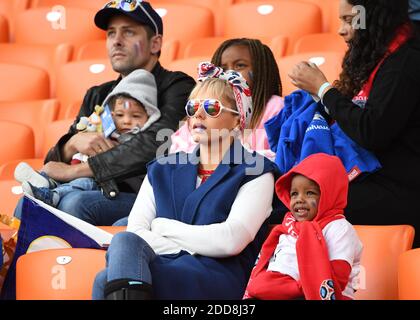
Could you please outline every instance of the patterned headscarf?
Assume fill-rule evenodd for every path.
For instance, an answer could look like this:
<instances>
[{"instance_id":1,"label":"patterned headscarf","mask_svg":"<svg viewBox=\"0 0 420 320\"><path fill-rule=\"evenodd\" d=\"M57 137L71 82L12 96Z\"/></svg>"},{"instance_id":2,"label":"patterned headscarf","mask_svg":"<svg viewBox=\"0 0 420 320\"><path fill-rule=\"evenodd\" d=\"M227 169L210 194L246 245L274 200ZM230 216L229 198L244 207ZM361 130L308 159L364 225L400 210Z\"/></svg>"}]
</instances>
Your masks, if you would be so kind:
<instances>
[{"instance_id":1,"label":"patterned headscarf","mask_svg":"<svg viewBox=\"0 0 420 320\"><path fill-rule=\"evenodd\" d=\"M223 69L209 62L201 62L198 67L198 81L201 82L211 78L217 78L225 80L230 84L233 90L237 108L240 114L240 122L241 130L243 130L249 126L251 120L253 104L252 103L251 91L246 81L241 74L235 71L231 70L223 71Z\"/></svg>"}]
</instances>

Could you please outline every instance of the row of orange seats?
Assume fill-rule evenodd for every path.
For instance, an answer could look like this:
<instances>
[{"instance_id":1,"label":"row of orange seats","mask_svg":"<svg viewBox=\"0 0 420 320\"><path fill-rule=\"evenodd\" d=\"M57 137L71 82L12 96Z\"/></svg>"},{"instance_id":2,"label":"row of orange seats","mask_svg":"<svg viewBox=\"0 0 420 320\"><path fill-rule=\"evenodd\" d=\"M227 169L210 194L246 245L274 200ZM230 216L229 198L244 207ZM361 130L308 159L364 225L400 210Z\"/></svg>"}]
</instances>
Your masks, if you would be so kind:
<instances>
[{"instance_id":1,"label":"row of orange seats","mask_svg":"<svg viewBox=\"0 0 420 320\"><path fill-rule=\"evenodd\" d=\"M229 4L220 7L213 1L189 1L184 0L167 3L159 1L151 1L163 19L165 40L179 40L178 58L183 57L186 45L191 41L198 38L220 36L232 38L232 37L273 38L280 35L287 39L287 52L292 52L294 44L298 38L306 34L326 32L336 32L339 0L323 0L321 4L311 0L282 0L258 2L248 2ZM85 43L94 40L104 39L104 33L93 25L93 17L99 7L103 4L102 1L44 0L32 1L31 7L25 11L24 5L28 6L30 2L22 0L0 0L0 14L9 17L10 42L30 44L48 44L67 43L73 45L77 49ZM224 21L219 32L215 28L217 19ZM4 40L8 31L3 29L3 34L0 38ZM12 3L20 3L19 8L13 7ZM0 26L5 24L4 16L0 21ZM335 17L335 23L331 22L331 16Z\"/></svg>"},{"instance_id":2,"label":"row of orange seats","mask_svg":"<svg viewBox=\"0 0 420 320\"><path fill-rule=\"evenodd\" d=\"M406 225L390 226L368 226L356 225L355 228L364 246L364 250L361 262L358 289L355 295L357 300L378 300L415 299L420 300L420 275L417 270L420 262L420 249L411 249L414 235L414 228ZM16 292L18 300L91 300L93 281L97 273L105 267L105 250L83 249L50 249L25 254L18 259L16 277ZM65 275L66 283L59 288L50 286L56 277L57 273L51 273L52 268L57 265L57 257L70 257L69 263L60 266L61 270ZM100 227L107 231L113 233L122 231L123 227ZM85 270L81 275L80 270Z\"/></svg>"},{"instance_id":3,"label":"row of orange seats","mask_svg":"<svg viewBox=\"0 0 420 320\"><path fill-rule=\"evenodd\" d=\"M34 45L0 44L0 80L3 85L0 88L0 101L22 101L42 99L57 98L61 104L58 119L73 117L76 113L83 95L89 87L111 80L115 79L119 76L112 70L103 41L96 41L87 44L78 51L78 60L70 62L70 56L71 48L67 45ZM293 65L302 60L315 60L327 74L332 81L336 79L341 69L341 60L345 51L344 43L341 39L329 34L316 34L303 37L299 43L301 49L298 54L283 57L276 55L285 89L284 94L288 94L295 89L288 81L287 75ZM165 59L171 50L172 43L166 41L161 61L164 66L171 70L178 70L183 71L195 78L198 62L210 60L212 54L224 39L213 42L211 46L206 44L211 42L207 39L198 39L191 47L191 52L198 52L189 58L176 60ZM321 42L329 45L317 46L319 39L332 40ZM333 45L335 38L337 46Z\"/></svg>"}]
</instances>

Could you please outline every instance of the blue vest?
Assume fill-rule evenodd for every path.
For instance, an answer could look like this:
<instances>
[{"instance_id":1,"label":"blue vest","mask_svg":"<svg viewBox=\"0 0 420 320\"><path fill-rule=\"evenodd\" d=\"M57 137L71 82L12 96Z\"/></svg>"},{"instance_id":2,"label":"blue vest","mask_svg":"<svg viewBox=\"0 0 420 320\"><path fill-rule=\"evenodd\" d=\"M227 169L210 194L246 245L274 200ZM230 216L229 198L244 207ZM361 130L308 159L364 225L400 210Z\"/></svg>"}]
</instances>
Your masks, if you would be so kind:
<instances>
[{"instance_id":1,"label":"blue vest","mask_svg":"<svg viewBox=\"0 0 420 320\"><path fill-rule=\"evenodd\" d=\"M198 149L191 154L179 153L154 160L148 166L148 178L153 188L156 205L156 216L176 220L193 225L204 225L220 223L226 220L239 189L246 183L268 172L274 172L276 168L275 164L260 155L246 151L239 142L235 141L213 174L200 187L196 189L198 164ZM262 227L255 238L239 255L226 258L213 258L197 255L191 255L183 250L178 254L157 256L151 265L154 293L157 299L241 299L243 294L252 268L265 237L266 229ZM246 174L254 170L256 164L258 169L255 175Z\"/></svg>"}]
</instances>

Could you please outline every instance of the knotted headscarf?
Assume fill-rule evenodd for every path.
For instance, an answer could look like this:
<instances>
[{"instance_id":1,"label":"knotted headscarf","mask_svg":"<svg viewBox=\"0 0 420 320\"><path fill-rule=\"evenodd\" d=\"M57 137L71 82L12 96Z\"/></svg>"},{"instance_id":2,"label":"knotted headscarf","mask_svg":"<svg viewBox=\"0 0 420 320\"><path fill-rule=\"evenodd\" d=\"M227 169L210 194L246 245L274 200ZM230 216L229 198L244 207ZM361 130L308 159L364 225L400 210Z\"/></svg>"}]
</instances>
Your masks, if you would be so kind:
<instances>
[{"instance_id":1,"label":"knotted headscarf","mask_svg":"<svg viewBox=\"0 0 420 320\"><path fill-rule=\"evenodd\" d=\"M211 78L218 78L227 81L232 87L238 111L240 114L240 122L241 130L243 130L249 126L251 120L253 107L252 102L251 91L245 79L241 74L235 71L231 70L223 71L223 69L209 62L201 62L198 67L198 81L201 82Z\"/></svg>"}]
</instances>

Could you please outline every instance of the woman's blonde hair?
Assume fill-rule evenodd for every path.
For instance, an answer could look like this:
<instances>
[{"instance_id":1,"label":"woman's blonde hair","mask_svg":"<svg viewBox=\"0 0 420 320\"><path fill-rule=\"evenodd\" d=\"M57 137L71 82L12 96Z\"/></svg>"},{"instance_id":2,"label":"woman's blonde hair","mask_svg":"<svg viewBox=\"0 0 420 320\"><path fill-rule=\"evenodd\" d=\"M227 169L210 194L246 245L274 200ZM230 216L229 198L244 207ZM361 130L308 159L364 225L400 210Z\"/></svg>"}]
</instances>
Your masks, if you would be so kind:
<instances>
[{"instance_id":1,"label":"woman's blonde hair","mask_svg":"<svg viewBox=\"0 0 420 320\"><path fill-rule=\"evenodd\" d=\"M229 83L225 80L217 78L210 78L200 82L198 82L190 94L189 99L194 99L202 93L206 93L207 95L227 101L234 110L237 110L236 101L234 97L233 89Z\"/></svg>"}]
</instances>

